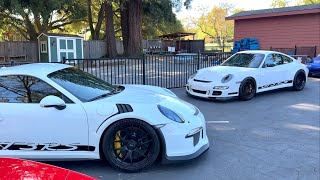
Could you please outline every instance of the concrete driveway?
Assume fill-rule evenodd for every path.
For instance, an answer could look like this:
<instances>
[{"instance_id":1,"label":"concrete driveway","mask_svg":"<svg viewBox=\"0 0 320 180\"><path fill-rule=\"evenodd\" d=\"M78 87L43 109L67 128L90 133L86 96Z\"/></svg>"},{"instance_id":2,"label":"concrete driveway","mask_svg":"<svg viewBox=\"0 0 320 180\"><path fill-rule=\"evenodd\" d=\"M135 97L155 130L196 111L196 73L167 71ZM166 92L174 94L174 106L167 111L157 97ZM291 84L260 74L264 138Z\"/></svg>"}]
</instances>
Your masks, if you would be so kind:
<instances>
[{"instance_id":1,"label":"concrete driveway","mask_svg":"<svg viewBox=\"0 0 320 180\"><path fill-rule=\"evenodd\" d=\"M241 101L234 99L226 101L212 101L196 99L187 96L184 89L174 89L173 91L181 98L197 106L205 115L207 122L207 131L211 145L210 149L204 154L197 159L180 164L165 165L157 164L151 168L135 174L129 174L118 171L111 168L106 164L100 161L58 162L50 162L52 164L84 173L100 179L107 179L112 180L119 179L144 179L148 180L179 179L187 180L195 179L199 180L206 179L284 179L320 179L320 164L319 160L320 142L320 128L319 124L320 118L320 79L310 78L305 89L302 91L297 92L285 90L279 90L267 93L260 94L250 101Z\"/></svg>"}]
</instances>

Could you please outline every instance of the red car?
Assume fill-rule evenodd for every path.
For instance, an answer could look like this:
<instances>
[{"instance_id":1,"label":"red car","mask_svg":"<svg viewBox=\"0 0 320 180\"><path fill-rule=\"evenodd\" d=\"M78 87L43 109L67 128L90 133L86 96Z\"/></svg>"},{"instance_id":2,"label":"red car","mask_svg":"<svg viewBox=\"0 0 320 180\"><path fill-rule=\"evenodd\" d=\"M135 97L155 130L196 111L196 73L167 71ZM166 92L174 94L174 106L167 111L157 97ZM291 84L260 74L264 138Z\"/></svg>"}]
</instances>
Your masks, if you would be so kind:
<instances>
[{"instance_id":1,"label":"red car","mask_svg":"<svg viewBox=\"0 0 320 180\"><path fill-rule=\"evenodd\" d=\"M95 178L73 171L54 166L32 161L26 160L17 159L9 158L0 158L0 180L26 180L24 179L33 180L95 180Z\"/></svg>"}]
</instances>

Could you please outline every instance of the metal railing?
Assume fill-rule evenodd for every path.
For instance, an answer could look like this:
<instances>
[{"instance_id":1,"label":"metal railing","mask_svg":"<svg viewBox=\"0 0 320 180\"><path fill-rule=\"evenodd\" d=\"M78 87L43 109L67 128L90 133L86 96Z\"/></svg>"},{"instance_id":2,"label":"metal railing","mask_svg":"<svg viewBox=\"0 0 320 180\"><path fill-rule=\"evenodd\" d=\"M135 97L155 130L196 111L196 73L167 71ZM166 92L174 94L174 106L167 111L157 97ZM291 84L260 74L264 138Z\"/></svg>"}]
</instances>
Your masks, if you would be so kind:
<instances>
[{"instance_id":1,"label":"metal railing","mask_svg":"<svg viewBox=\"0 0 320 180\"><path fill-rule=\"evenodd\" d=\"M270 47L270 50L281 52L289 55L307 55L311 57L315 57L317 54L316 55L317 50L317 46L304 47L300 47L294 46L296 47L288 48L280 48Z\"/></svg>"},{"instance_id":2,"label":"metal railing","mask_svg":"<svg viewBox=\"0 0 320 180\"><path fill-rule=\"evenodd\" d=\"M212 66L216 66L222 63L225 59L231 55L230 53L217 52L207 53L202 53L191 53L176 55L144 55L143 57L135 58L113 58L91 59L65 59L63 63L71 65L113 84L139 84L159 86L167 88L176 88L185 86L188 78L199 69Z\"/></svg>"}]
</instances>

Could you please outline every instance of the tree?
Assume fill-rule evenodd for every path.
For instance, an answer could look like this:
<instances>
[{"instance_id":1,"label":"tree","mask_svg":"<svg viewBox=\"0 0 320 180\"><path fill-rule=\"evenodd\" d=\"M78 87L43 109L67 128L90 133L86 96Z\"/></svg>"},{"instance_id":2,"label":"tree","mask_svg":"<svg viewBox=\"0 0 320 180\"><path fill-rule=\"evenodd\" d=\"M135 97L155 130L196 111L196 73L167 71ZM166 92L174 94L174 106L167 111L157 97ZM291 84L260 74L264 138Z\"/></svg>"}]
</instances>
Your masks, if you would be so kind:
<instances>
[{"instance_id":1,"label":"tree","mask_svg":"<svg viewBox=\"0 0 320 180\"><path fill-rule=\"evenodd\" d=\"M155 0L149 0L147 1L143 1L142 5L143 5L142 31L142 34L145 39L156 38L160 35L170 33L183 31L183 27L180 21L176 19L176 15L173 12L173 8L174 6L171 0L161 0L163 1Z\"/></svg>"},{"instance_id":2,"label":"tree","mask_svg":"<svg viewBox=\"0 0 320 180\"><path fill-rule=\"evenodd\" d=\"M271 7L275 8L279 8L286 7L290 4L289 3L287 0L273 0L271 6Z\"/></svg>"},{"instance_id":3,"label":"tree","mask_svg":"<svg viewBox=\"0 0 320 180\"><path fill-rule=\"evenodd\" d=\"M195 25L200 33L200 37L205 38L205 37L214 38L218 42L219 46L223 46L225 37L233 36L233 21L226 21L225 18L227 15L227 10L221 7L214 7L208 14L204 15L203 15L198 19L194 19L193 21Z\"/></svg>"},{"instance_id":4,"label":"tree","mask_svg":"<svg viewBox=\"0 0 320 180\"><path fill-rule=\"evenodd\" d=\"M104 17L105 17L104 13L105 9L105 3L103 2L98 1L94 1L94 5L91 0L87 0L87 8L88 20L88 24L90 29L91 35L91 39L96 40L100 39L100 33ZM96 23L94 23L93 12L93 10L95 14L94 17L95 17ZM91 9L94 8L94 10Z\"/></svg>"},{"instance_id":5,"label":"tree","mask_svg":"<svg viewBox=\"0 0 320 180\"><path fill-rule=\"evenodd\" d=\"M320 4L320 0L301 0L296 4L299 5L303 5L316 4Z\"/></svg>"},{"instance_id":6,"label":"tree","mask_svg":"<svg viewBox=\"0 0 320 180\"><path fill-rule=\"evenodd\" d=\"M108 57L114 57L117 55L116 42L115 31L114 26L113 15L113 11L112 2L108 2L105 0L104 2L105 8L105 12L106 30L106 35L107 49L107 53Z\"/></svg>"},{"instance_id":7,"label":"tree","mask_svg":"<svg viewBox=\"0 0 320 180\"><path fill-rule=\"evenodd\" d=\"M121 16L121 20L122 34L124 46L125 55L132 56L138 56L141 54L142 50L142 31L141 33L142 27L142 0L120 0L121 2L121 12L120 10Z\"/></svg>"},{"instance_id":8,"label":"tree","mask_svg":"<svg viewBox=\"0 0 320 180\"><path fill-rule=\"evenodd\" d=\"M37 37L40 33L55 30L57 29L63 31L63 28L67 25L83 20L86 14L85 7L84 5L80 3L80 0L0 0L0 20L4 24L12 26L26 38L30 40L37 40Z\"/></svg>"},{"instance_id":9,"label":"tree","mask_svg":"<svg viewBox=\"0 0 320 180\"><path fill-rule=\"evenodd\" d=\"M139 56L142 52L142 20L143 2L145 3L153 0L120 0L120 8L121 24L122 34L124 49L125 54L129 56ZM180 0L172 0L172 3L176 6L182 6L182 4L188 8L190 7L190 4L192 0L184 0L183 2ZM156 0L160 3L164 2L161 0Z\"/></svg>"}]
</instances>

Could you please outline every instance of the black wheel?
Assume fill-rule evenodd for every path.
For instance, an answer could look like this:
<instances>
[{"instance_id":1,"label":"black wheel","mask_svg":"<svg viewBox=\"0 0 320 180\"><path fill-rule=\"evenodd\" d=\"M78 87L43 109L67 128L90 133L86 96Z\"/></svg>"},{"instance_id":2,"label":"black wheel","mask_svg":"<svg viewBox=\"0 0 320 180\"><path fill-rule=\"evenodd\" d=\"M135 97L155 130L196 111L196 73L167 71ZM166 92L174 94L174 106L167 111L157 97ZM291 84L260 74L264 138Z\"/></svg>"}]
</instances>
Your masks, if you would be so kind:
<instances>
[{"instance_id":1,"label":"black wheel","mask_svg":"<svg viewBox=\"0 0 320 180\"><path fill-rule=\"evenodd\" d=\"M146 123L142 121L133 119L124 119L126 120L121 120L115 123L109 128L107 130L103 137L102 148L105 157L108 162L114 167L129 172L135 172L148 167L153 164L156 160L159 154L160 150L160 142L158 137L156 133L152 127Z\"/></svg>"},{"instance_id":2,"label":"black wheel","mask_svg":"<svg viewBox=\"0 0 320 180\"><path fill-rule=\"evenodd\" d=\"M292 89L296 91L300 91L301 90L305 87L306 81L306 76L304 72L303 71L299 71L295 76L293 83Z\"/></svg>"},{"instance_id":3,"label":"black wheel","mask_svg":"<svg viewBox=\"0 0 320 180\"><path fill-rule=\"evenodd\" d=\"M256 92L256 87L255 82L251 79L245 79L241 84L239 90L239 98L240 100L244 100L244 101L252 99L255 96Z\"/></svg>"}]
</instances>

